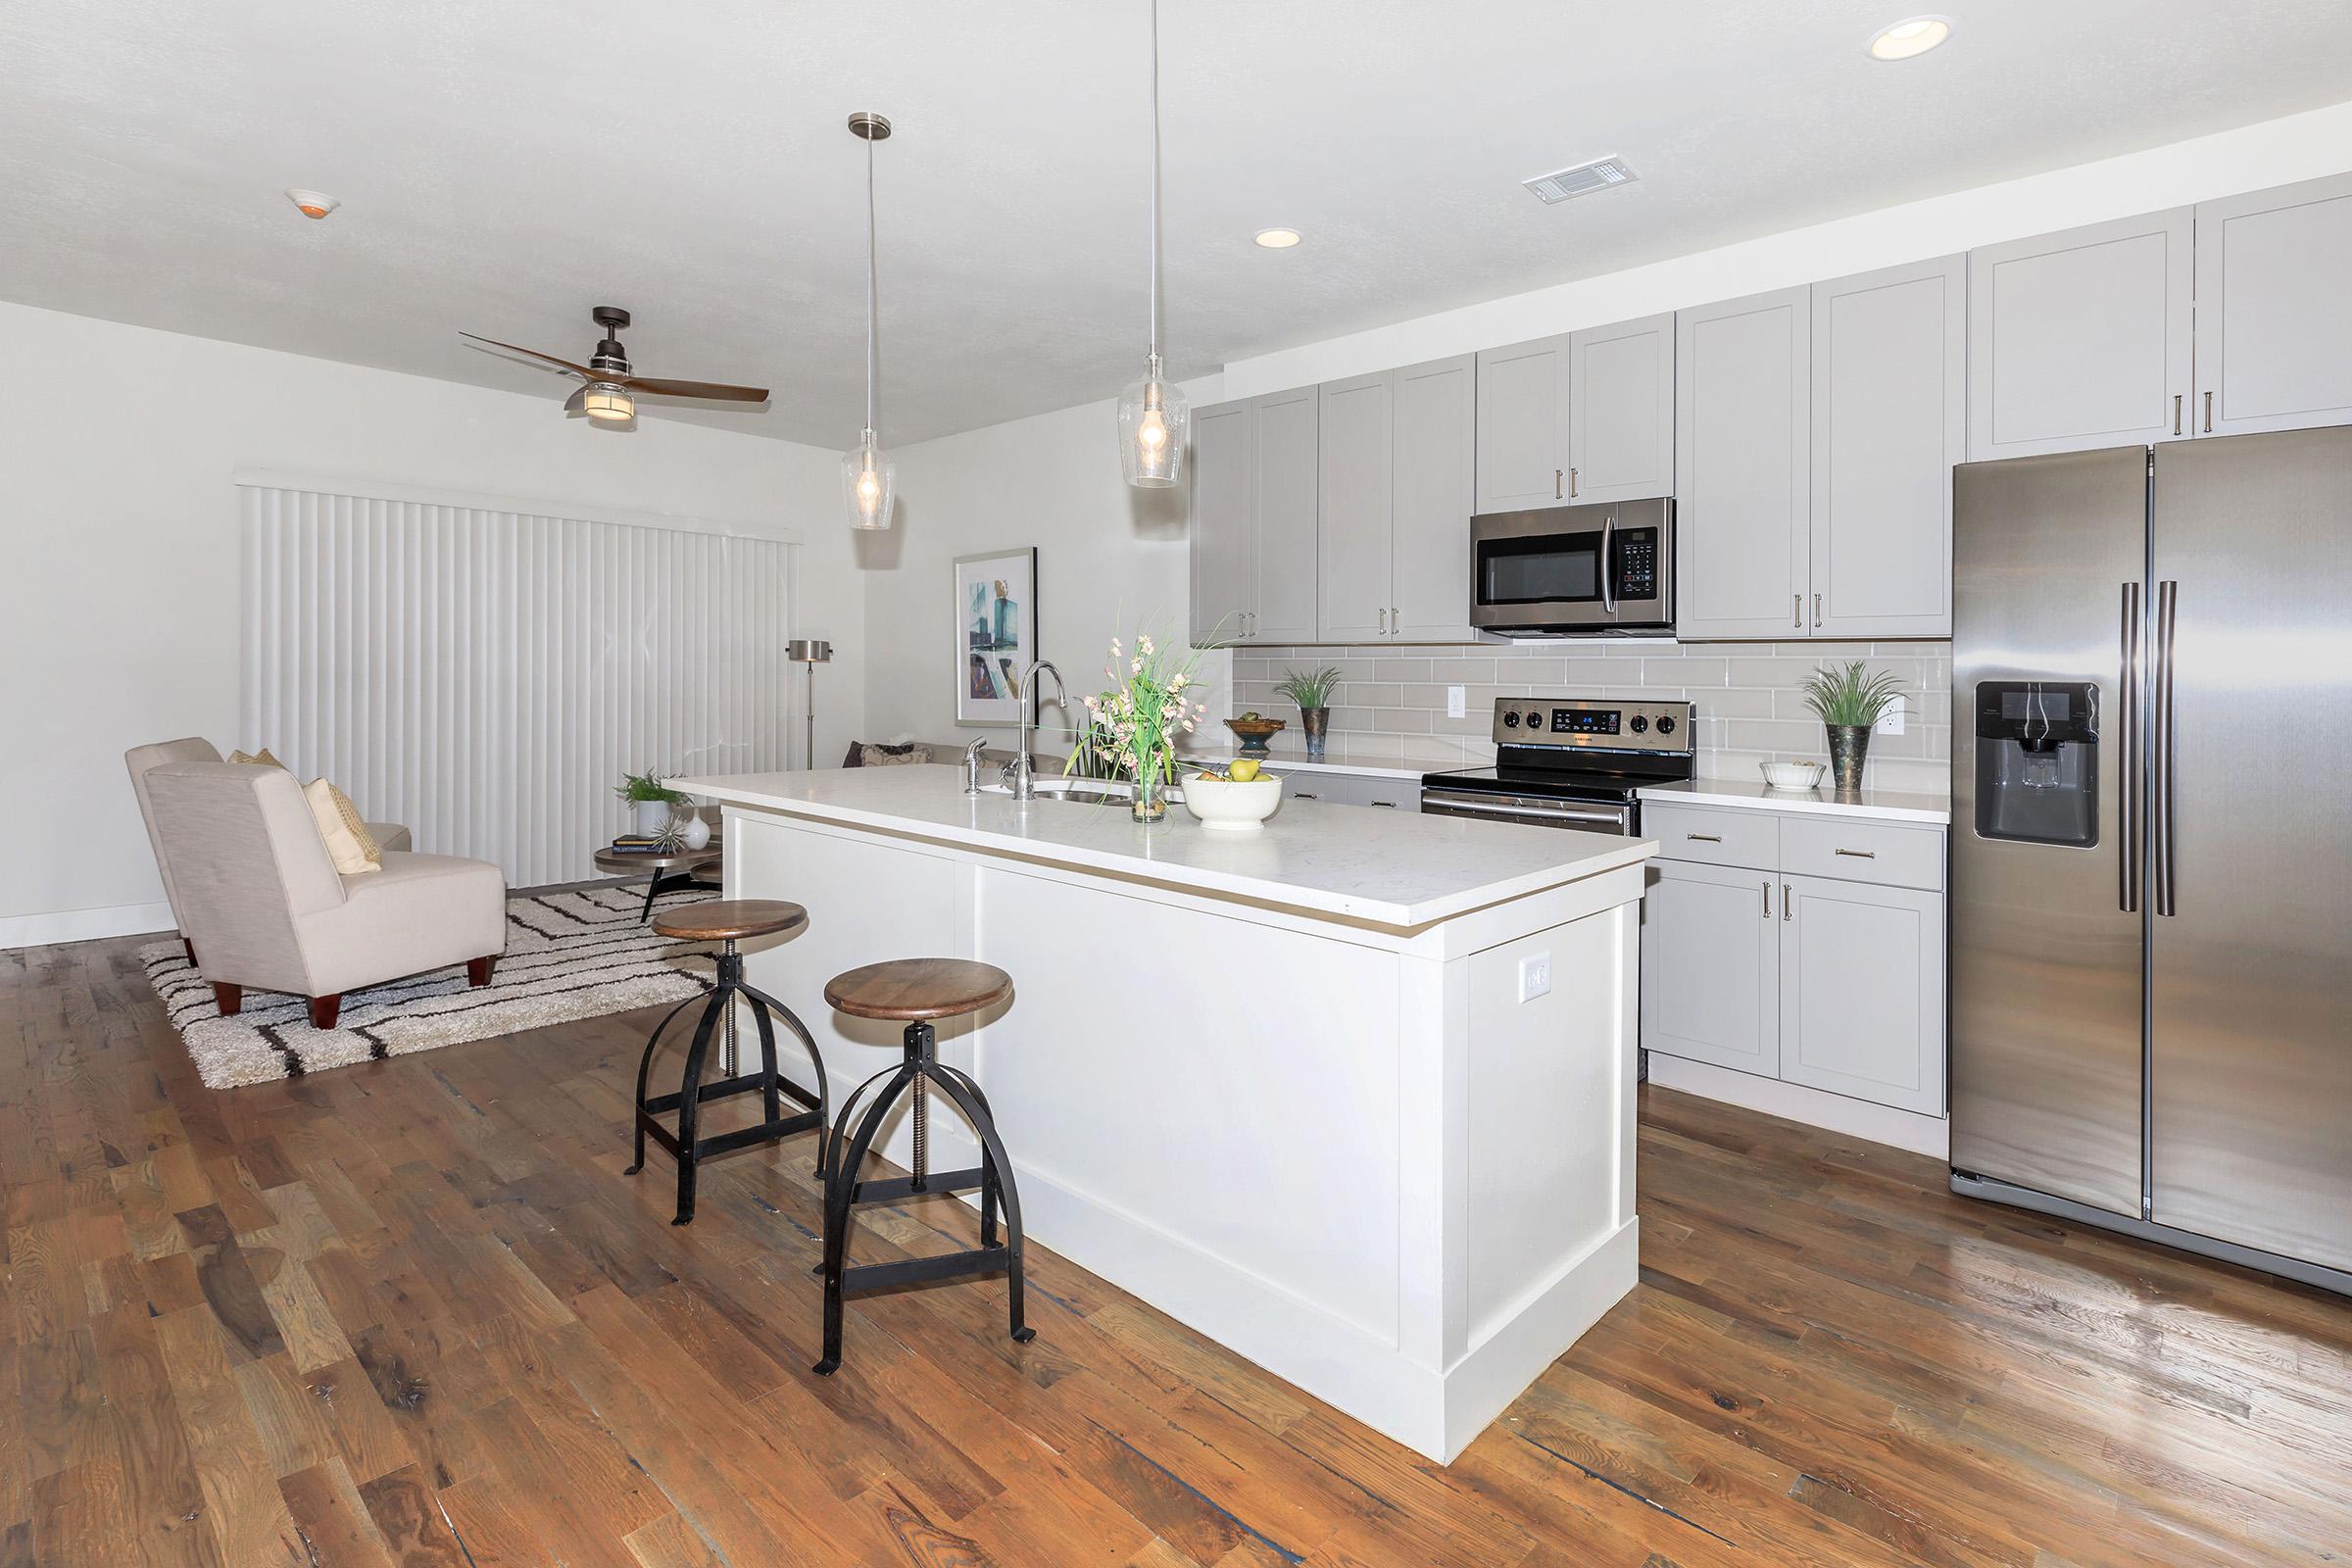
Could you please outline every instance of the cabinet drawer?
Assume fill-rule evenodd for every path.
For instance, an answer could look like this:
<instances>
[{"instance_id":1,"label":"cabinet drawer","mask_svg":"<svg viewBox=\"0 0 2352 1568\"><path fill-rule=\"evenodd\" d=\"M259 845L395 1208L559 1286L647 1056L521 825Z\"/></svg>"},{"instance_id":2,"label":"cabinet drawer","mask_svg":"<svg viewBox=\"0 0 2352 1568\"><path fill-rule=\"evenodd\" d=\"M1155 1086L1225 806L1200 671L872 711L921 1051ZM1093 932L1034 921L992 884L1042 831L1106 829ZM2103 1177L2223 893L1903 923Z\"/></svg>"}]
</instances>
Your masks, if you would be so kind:
<instances>
[{"instance_id":1,"label":"cabinet drawer","mask_svg":"<svg viewBox=\"0 0 2352 1568\"><path fill-rule=\"evenodd\" d=\"M1643 803L1642 809L1642 836L1657 840L1661 858L1682 861L1771 870L1780 868L1781 818L1761 811L1707 809Z\"/></svg>"},{"instance_id":2,"label":"cabinet drawer","mask_svg":"<svg viewBox=\"0 0 2352 1568\"><path fill-rule=\"evenodd\" d=\"M1780 841L1781 868L1789 873L1936 891L1944 885L1944 839L1941 830L1817 815L1792 815L1782 819Z\"/></svg>"}]
</instances>

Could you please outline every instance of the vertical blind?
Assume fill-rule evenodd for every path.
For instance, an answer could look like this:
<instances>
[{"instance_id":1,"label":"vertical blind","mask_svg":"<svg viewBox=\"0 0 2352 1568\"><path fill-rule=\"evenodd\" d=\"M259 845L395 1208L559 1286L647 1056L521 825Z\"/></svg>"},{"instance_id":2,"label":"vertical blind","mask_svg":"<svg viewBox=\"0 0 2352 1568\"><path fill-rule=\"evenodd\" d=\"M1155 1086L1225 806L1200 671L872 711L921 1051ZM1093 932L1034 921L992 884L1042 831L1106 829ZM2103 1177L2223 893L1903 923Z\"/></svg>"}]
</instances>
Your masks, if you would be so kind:
<instances>
[{"instance_id":1,"label":"vertical blind","mask_svg":"<svg viewBox=\"0 0 2352 1568\"><path fill-rule=\"evenodd\" d=\"M328 776L372 819L407 823L418 850L486 859L502 865L512 886L533 886L593 876L592 853L624 827L627 809L612 793L623 771L731 772L789 766L789 543L463 506L247 485L241 488L244 543L241 748L268 746L302 776Z\"/></svg>"}]
</instances>

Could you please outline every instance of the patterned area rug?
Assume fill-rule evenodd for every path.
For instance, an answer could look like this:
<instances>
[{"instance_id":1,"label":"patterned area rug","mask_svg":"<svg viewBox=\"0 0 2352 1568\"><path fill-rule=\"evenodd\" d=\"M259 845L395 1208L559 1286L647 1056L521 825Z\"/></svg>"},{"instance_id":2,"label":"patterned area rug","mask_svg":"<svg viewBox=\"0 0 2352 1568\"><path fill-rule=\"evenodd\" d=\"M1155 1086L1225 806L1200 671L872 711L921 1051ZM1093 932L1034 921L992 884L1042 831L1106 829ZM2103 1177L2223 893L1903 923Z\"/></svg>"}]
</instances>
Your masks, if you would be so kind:
<instances>
[{"instance_id":1,"label":"patterned area rug","mask_svg":"<svg viewBox=\"0 0 2352 1568\"><path fill-rule=\"evenodd\" d=\"M260 1083L558 1023L682 1000L710 989L709 948L661 937L638 918L645 903L642 887L603 887L510 898L508 905L508 945L488 987L471 989L462 965L346 994L336 1029L319 1032L309 1025L305 998L249 990L237 1016L221 1017L208 983L187 961L178 940L145 946L136 954L208 1087L218 1089ZM656 908L711 898L709 890L681 889L662 896Z\"/></svg>"}]
</instances>

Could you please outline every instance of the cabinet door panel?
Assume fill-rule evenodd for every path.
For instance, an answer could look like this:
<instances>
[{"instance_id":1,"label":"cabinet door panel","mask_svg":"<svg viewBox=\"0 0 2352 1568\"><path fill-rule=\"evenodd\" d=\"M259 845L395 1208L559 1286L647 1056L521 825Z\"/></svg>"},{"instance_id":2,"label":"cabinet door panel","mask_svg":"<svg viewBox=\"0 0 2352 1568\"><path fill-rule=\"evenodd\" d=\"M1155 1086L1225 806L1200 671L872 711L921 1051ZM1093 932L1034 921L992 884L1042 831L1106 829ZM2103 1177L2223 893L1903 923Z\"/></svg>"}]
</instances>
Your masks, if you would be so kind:
<instances>
[{"instance_id":1,"label":"cabinet door panel","mask_svg":"<svg viewBox=\"0 0 2352 1568\"><path fill-rule=\"evenodd\" d=\"M2191 209L2180 209L1977 250L1970 254L1970 457L1974 461L2170 440L2189 434L2194 320Z\"/></svg>"},{"instance_id":2,"label":"cabinet door panel","mask_svg":"<svg viewBox=\"0 0 2352 1568\"><path fill-rule=\"evenodd\" d=\"M2195 351L2198 397L2191 411L2195 434L2235 434L2352 422L2352 295L2345 287L2347 266L2352 264L2352 174L2199 205L2195 210L2197 326Z\"/></svg>"},{"instance_id":3,"label":"cabinet door panel","mask_svg":"<svg viewBox=\"0 0 2352 1568\"><path fill-rule=\"evenodd\" d=\"M1461 356L1396 371L1390 567L1391 635L1417 642L1468 642L1477 638L1469 623L1471 550L1468 523L1476 503L1476 371L1474 356Z\"/></svg>"},{"instance_id":4,"label":"cabinet door panel","mask_svg":"<svg viewBox=\"0 0 2352 1568\"><path fill-rule=\"evenodd\" d=\"M1477 354L1477 512L1488 513L1566 506L1565 475L1569 463L1568 337L1560 336Z\"/></svg>"},{"instance_id":5,"label":"cabinet door panel","mask_svg":"<svg viewBox=\"0 0 2352 1568\"><path fill-rule=\"evenodd\" d=\"M1780 1076L1785 1080L1933 1116L1944 1110L1943 905L1939 894L1798 876L1782 878L1791 916L1781 923Z\"/></svg>"},{"instance_id":6,"label":"cabinet door panel","mask_svg":"<svg viewBox=\"0 0 2352 1568\"><path fill-rule=\"evenodd\" d=\"M1319 388L1307 387L1253 399L1255 538L1251 642L1277 644L1310 642L1316 638Z\"/></svg>"},{"instance_id":7,"label":"cabinet door panel","mask_svg":"<svg viewBox=\"0 0 2352 1568\"><path fill-rule=\"evenodd\" d=\"M1574 503L1608 503L1673 494L1675 320L1672 313L1575 332L1569 336L1569 500Z\"/></svg>"},{"instance_id":8,"label":"cabinet door panel","mask_svg":"<svg viewBox=\"0 0 2352 1568\"><path fill-rule=\"evenodd\" d=\"M1392 467L1395 375L1387 372L1327 383L1320 388L1318 633L1323 641L1371 641L1386 635L1391 595Z\"/></svg>"},{"instance_id":9,"label":"cabinet door panel","mask_svg":"<svg viewBox=\"0 0 2352 1568\"><path fill-rule=\"evenodd\" d=\"M1812 424L1809 632L1824 637L1947 637L1951 630L1951 468L1965 458L1965 259L1957 255L1814 286L1812 307Z\"/></svg>"},{"instance_id":10,"label":"cabinet door panel","mask_svg":"<svg viewBox=\"0 0 2352 1568\"><path fill-rule=\"evenodd\" d=\"M1685 638L1787 638L1805 635L1803 605L1808 570L1810 290L1801 287L1679 313L1676 331L1677 631Z\"/></svg>"},{"instance_id":11,"label":"cabinet door panel","mask_svg":"<svg viewBox=\"0 0 2352 1568\"><path fill-rule=\"evenodd\" d=\"M1245 612L1253 608L1255 536L1252 412L1248 400L1198 409L1192 417L1191 532L1191 641L1198 646L1239 639L1246 631Z\"/></svg>"},{"instance_id":12,"label":"cabinet door panel","mask_svg":"<svg viewBox=\"0 0 2352 1568\"><path fill-rule=\"evenodd\" d=\"M1647 891L1642 908L1641 1045L1648 1050L1770 1077L1780 1072L1778 888L1771 873L1659 859L1649 862Z\"/></svg>"}]
</instances>

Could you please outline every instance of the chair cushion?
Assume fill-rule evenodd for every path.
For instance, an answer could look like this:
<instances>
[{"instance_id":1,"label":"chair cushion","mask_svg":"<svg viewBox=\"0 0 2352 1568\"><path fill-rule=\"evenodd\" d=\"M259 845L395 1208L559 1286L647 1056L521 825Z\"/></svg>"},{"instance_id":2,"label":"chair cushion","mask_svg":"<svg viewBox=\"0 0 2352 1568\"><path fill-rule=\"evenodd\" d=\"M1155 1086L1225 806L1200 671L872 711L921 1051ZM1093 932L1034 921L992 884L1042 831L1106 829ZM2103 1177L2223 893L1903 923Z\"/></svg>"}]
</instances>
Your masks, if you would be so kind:
<instances>
[{"instance_id":1,"label":"chair cushion","mask_svg":"<svg viewBox=\"0 0 2352 1568\"><path fill-rule=\"evenodd\" d=\"M365 824L368 836L375 842L381 852L406 852L414 849L412 835L405 825L394 823L370 822Z\"/></svg>"},{"instance_id":2,"label":"chair cushion","mask_svg":"<svg viewBox=\"0 0 2352 1568\"><path fill-rule=\"evenodd\" d=\"M315 995L338 993L504 952L506 929L504 873L492 863L455 857L386 851L379 872L342 877L346 900L340 907L303 918L298 924Z\"/></svg>"}]
</instances>

